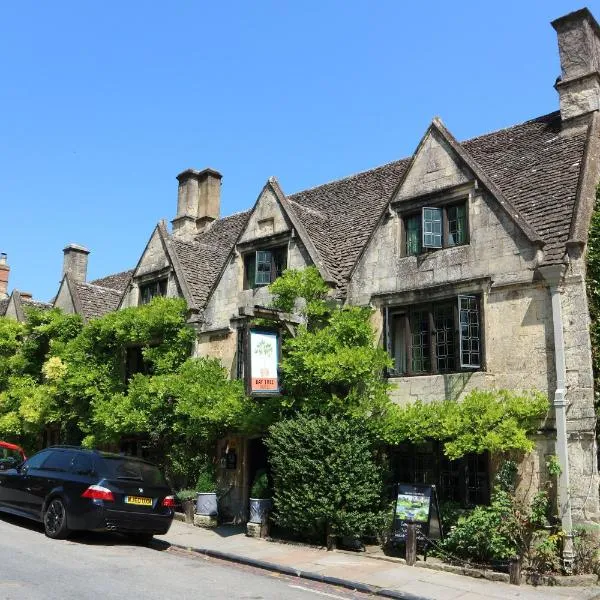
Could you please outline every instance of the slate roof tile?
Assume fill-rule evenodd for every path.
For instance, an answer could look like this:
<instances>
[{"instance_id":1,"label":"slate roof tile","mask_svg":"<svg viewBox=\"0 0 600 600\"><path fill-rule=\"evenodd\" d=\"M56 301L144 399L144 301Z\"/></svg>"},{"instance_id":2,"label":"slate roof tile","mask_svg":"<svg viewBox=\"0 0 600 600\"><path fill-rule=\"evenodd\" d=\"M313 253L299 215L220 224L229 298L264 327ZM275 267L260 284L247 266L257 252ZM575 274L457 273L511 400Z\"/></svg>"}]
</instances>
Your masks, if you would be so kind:
<instances>
[{"instance_id":1,"label":"slate roof tile","mask_svg":"<svg viewBox=\"0 0 600 600\"><path fill-rule=\"evenodd\" d=\"M82 316L87 320L94 318L100 317L110 312L117 310L123 291L107 287L103 287L90 283L76 282L75 284L77 291L83 314Z\"/></svg>"},{"instance_id":2,"label":"slate roof tile","mask_svg":"<svg viewBox=\"0 0 600 600\"><path fill-rule=\"evenodd\" d=\"M250 211L239 213L214 221L206 231L196 236L195 241L187 242L170 235L170 242L178 257L190 292L197 306L202 308L207 300L209 295L219 276L232 249L250 215Z\"/></svg>"},{"instance_id":3,"label":"slate roof tile","mask_svg":"<svg viewBox=\"0 0 600 600\"><path fill-rule=\"evenodd\" d=\"M88 282L91 284L105 288L109 288L120 291L124 291L128 285L135 270L131 269L123 272L110 275Z\"/></svg>"}]
</instances>

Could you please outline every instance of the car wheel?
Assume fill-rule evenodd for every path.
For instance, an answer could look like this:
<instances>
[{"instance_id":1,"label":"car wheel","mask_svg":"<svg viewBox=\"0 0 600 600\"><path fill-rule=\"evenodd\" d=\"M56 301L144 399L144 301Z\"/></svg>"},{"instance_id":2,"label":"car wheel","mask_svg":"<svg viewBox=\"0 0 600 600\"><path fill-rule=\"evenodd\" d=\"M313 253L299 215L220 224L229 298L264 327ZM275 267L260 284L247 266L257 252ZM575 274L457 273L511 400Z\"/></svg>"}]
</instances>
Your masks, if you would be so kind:
<instances>
[{"instance_id":1,"label":"car wheel","mask_svg":"<svg viewBox=\"0 0 600 600\"><path fill-rule=\"evenodd\" d=\"M56 539L63 539L69 534L69 530L67 526L67 515L65 506L63 502L60 498L53 498L48 505L43 518L45 533L49 538Z\"/></svg>"},{"instance_id":2,"label":"car wheel","mask_svg":"<svg viewBox=\"0 0 600 600\"><path fill-rule=\"evenodd\" d=\"M139 545L150 545L153 539L153 534L141 533L136 533L129 535L133 542Z\"/></svg>"}]
</instances>

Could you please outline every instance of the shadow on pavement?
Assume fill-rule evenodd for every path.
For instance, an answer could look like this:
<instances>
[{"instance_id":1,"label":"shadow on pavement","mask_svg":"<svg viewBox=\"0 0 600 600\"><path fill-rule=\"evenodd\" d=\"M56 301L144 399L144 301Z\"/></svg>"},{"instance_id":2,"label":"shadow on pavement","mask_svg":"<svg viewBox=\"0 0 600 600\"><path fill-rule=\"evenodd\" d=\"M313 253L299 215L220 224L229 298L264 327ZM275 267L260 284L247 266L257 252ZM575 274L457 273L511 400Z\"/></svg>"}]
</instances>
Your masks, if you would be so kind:
<instances>
[{"instance_id":1,"label":"shadow on pavement","mask_svg":"<svg viewBox=\"0 0 600 600\"><path fill-rule=\"evenodd\" d=\"M145 544L137 542L126 534L105 532L79 531L74 531L68 536L67 541L75 543L87 545L110 546L131 546L148 547L156 550L163 551L168 550L170 544L161 540L154 539L150 544ZM43 536L45 535L43 524L26 518L6 513L0 514L0 520L12 525L25 529L36 532Z\"/></svg>"}]
</instances>

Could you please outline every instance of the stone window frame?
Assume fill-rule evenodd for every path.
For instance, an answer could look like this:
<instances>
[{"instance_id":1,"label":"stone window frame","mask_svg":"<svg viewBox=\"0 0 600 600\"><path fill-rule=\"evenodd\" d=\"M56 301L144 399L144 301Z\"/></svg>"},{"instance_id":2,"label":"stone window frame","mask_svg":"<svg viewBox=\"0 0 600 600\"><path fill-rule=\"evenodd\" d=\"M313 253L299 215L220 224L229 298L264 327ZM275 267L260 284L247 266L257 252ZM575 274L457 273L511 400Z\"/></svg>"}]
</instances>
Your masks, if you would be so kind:
<instances>
[{"instance_id":1,"label":"stone window frame","mask_svg":"<svg viewBox=\"0 0 600 600\"><path fill-rule=\"evenodd\" d=\"M395 362L399 356L404 363L403 367L390 369L390 376L401 376L430 375L477 371L482 370L483 340L480 297L475 294L460 294L440 300L413 305L396 307L392 306L386 308L384 315L386 350ZM439 326L440 320L448 321L448 312L451 316L452 324L450 328ZM402 336L401 343L396 348L396 323ZM476 323L472 322L473 317L477 319Z\"/></svg>"},{"instance_id":2,"label":"stone window frame","mask_svg":"<svg viewBox=\"0 0 600 600\"><path fill-rule=\"evenodd\" d=\"M395 368L388 369L386 373L387 377L404 377L446 375L457 373L469 373L486 371L485 324L485 308L486 300L492 281L488 276L458 281L452 283L429 286L419 289L407 290L403 292L384 293L373 297L372 300L381 312L383 325L383 346L393 359L395 355L392 349L391 323L390 315L395 313L407 315L412 310L424 307L452 303L458 308L458 297L476 297L478 305L479 325L479 365L461 367L461 358L458 354L460 337L456 332L455 350L457 354L456 367L451 370L439 370L431 367L437 366L437 358L433 353L435 343L429 343L429 353L430 369L426 371L398 373ZM459 326L459 315L455 315L454 323L456 331ZM410 353L407 347L405 353L407 366ZM431 326L429 314L430 332L435 328ZM405 340L409 342L407 334Z\"/></svg>"},{"instance_id":3,"label":"stone window frame","mask_svg":"<svg viewBox=\"0 0 600 600\"><path fill-rule=\"evenodd\" d=\"M396 203L392 208L397 211L400 221L401 227L400 240L400 253L401 257L417 256L433 251L461 246L470 245L470 199L471 185L467 190L464 185L458 188L441 193L421 197L411 200L403 200ZM452 244L448 213L450 209L465 206L464 241ZM427 220L426 215L432 216L435 210L440 216L442 230L431 238L440 237L439 243L431 241L426 243L425 238L426 234L424 224ZM411 241L410 234L412 228L409 223L419 221L419 233L418 246L414 247L414 240ZM408 247L413 246L414 250Z\"/></svg>"},{"instance_id":4,"label":"stone window frame","mask_svg":"<svg viewBox=\"0 0 600 600\"><path fill-rule=\"evenodd\" d=\"M255 289L267 286L275 280L287 267L289 260L289 243L291 236L287 232L283 234L277 234L238 244L236 250L242 256L243 272L243 289ZM270 253L271 267L269 271L268 282L265 277L258 283L256 277L257 274L256 267L259 261L259 253L261 259L264 259L264 253ZM253 271L254 275L254 281L250 281L249 277ZM254 265L254 269L249 268L252 262Z\"/></svg>"}]
</instances>

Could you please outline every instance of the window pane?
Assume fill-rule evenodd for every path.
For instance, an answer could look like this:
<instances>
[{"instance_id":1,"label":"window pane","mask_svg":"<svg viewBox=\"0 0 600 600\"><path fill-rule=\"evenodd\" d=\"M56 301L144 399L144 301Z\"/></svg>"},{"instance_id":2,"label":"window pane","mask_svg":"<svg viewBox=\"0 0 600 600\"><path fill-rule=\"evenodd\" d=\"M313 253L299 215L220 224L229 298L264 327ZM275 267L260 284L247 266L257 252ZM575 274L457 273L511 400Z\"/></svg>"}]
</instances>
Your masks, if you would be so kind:
<instances>
[{"instance_id":1,"label":"window pane","mask_svg":"<svg viewBox=\"0 0 600 600\"><path fill-rule=\"evenodd\" d=\"M256 259L256 255L254 252L245 256L244 262L245 264L245 274L246 278L245 285L246 289L254 288L255 286Z\"/></svg>"},{"instance_id":2,"label":"window pane","mask_svg":"<svg viewBox=\"0 0 600 600\"><path fill-rule=\"evenodd\" d=\"M459 305L460 325L460 341L461 367L474 368L480 367L480 331L479 308L477 297L472 296L458 296Z\"/></svg>"},{"instance_id":3,"label":"window pane","mask_svg":"<svg viewBox=\"0 0 600 600\"><path fill-rule=\"evenodd\" d=\"M283 247L284 248L279 248L273 251L273 262L275 271L272 274L272 281L281 276L283 272L287 267L287 248Z\"/></svg>"},{"instance_id":4,"label":"window pane","mask_svg":"<svg viewBox=\"0 0 600 600\"><path fill-rule=\"evenodd\" d=\"M411 370L415 373L426 372L430 370L430 345L429 322L429 313L424 310L419 311L414 311L410 316L411 344Z\"/></svg>"},{"instance_id":5,"label":"window pane","mask_svg":"<svg viewBox=\"0 0 600 600\"><path fill-rule=\"evenodd\" d=\"M454 308L454 304L441 304L434 307L434 319L436 334L436 348L437 370L440 372L446 372L455 370L455 337Z\"/></svg>"},{"instance_id":6,"label":"window pane","mask_svg":"<svg viewBox=\"0 0 600 600\"><path fill-rule=\"evenodd\" d=\"M71 463L74 457L74 453L69 451L53 451L50 456L45 462L43 466L44 470L61 471L66 472L70 470Z\"/></svg>"},{"instance_id":7,"label":"window pane","mask_svg":"<svg viewBox=\"0 0 600 600\"><path fill-rule=\"evenodd\" d=\"M422 212L423 220L423 247L430 248L442 248L442 208L430 208L424 207Z\"/></svg>"},{"instance_id":8,"label":"window pane","mask_svg":"<svg viewBox=\"0 0 600 600\"><path fill-rule=\"evenodd\" d=\"M448 230L448 245L451 246L466 244L466 204L462 204L447 208Z\"/></svg>"},{"instance_id":9,"label":"window pane","mask_svg":"<svg viewBox=\"0 0 600 600\"><path fill-rule=\"evenodd\" d=\"M408 256L420 254L422 250L421 241L422 236L421 231L421 215L417 215L406 218L405 222L406 240L406 245L405 254Z\"/></svg>"},{"instance_id":10,"label":"window pane","mask_svg":"<svg viewBox=\"0 0 600 600\"><path fill-rule=\"evenodd\" d=\"M153 281L146 284L140 286L140 304L146 304L150 302L155 296L166 296L167 288L167 279L160 279L162 280Z\"/></svg>"},{"instance_id":11,"label":"window pane","mask_svg":"<svg viewBox=\"0 0 600 600\"><path fill-rule=\"evenodd\" d=\"M266 285L271 283L272 254L270 251L269 251L256 251L256 262L255 285Z\"/></svg>"}]
</instances>

